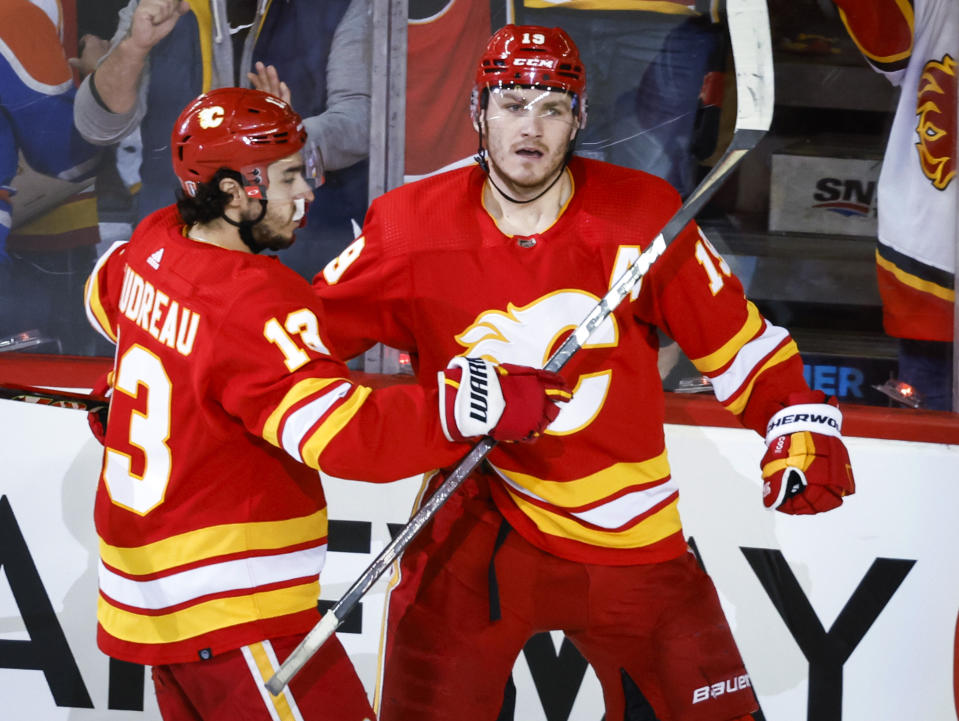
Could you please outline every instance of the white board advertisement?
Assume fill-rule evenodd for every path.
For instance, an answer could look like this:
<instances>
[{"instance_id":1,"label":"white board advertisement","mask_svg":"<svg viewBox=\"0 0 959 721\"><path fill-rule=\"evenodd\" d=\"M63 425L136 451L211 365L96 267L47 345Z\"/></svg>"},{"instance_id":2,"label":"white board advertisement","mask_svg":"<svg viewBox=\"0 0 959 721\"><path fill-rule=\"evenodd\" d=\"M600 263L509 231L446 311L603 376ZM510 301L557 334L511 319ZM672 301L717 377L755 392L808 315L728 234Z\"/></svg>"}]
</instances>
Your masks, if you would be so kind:
<instances>
[{"instance_id":1,"label":"white board advertisement","mask_svg":"<svg viewBox=\"0 0 959 721\"><path fill-rule=\"evenodd\" d=\"M959 446L848 437L858 492L839 510L817 516L792 517L766 511L761 504L758 465L763 449L761 439L748 430L669 425L667 443L674 476L679 479L686 532L715 581L767 721L874 721L888 719L956 720L953 684L956 621L959 608L959 523ZM151 685L141 667L112 663L95 645L96 545L91 512L101 453L81 412L0 401L2 476L0 494L0 719L43 721L160 721ZM336 601L390 540L390 528L404 524L419 486L418 478L384 486L327 479L332 544L323 576L323 600ZM560 633L537 637L518 659L512 676L516 691L512 717L518 721L601 721L603 710L598 681ZM359 633L344 626L341 638L372 697L375 681L385 578L363 599Z\"/></svg>"}]
</instances>

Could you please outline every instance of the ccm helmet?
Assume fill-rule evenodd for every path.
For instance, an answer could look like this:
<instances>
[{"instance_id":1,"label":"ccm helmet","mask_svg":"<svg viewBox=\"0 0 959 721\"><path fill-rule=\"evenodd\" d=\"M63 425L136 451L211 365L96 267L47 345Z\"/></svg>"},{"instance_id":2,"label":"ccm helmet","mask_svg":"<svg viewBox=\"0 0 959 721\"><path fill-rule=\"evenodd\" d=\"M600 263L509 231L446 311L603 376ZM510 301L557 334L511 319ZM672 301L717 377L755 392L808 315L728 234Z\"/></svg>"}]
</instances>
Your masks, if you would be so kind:
<instances>
[{"instance_id":1,"label":"ccm helmet","mask_svg":"<svg viewBox=\"0 0 959 721\"><path fill-rule=\"evenodd\" d=\"M306 145L307 135L301 118L285 101L259 90L228 87L213 90L198 97L185 108L176 122L172 133L171 146L174 171L187 195L195 197L197 184L210 180L219 169L224 167L237 171L242 175L244 188L249 197L264 198L268 182L267 166L300 150Z\"/></svg>"},{"instance_id":2,"label":"ccm helmet","mask_svg":"<svg viewBox=\"0 0 959 721\"><path fill-rule=\"evenodd\" d=\"M493 88L519 86L561 91L574 95L574 109L580 128L584 128L586 121L586 73L575 44L566 32L559 27L519 26L510 24L503 27L491 37L478 65L471 101L471 115L475 122L485 101L484 92Z\"/></svg>"}]
</instances>

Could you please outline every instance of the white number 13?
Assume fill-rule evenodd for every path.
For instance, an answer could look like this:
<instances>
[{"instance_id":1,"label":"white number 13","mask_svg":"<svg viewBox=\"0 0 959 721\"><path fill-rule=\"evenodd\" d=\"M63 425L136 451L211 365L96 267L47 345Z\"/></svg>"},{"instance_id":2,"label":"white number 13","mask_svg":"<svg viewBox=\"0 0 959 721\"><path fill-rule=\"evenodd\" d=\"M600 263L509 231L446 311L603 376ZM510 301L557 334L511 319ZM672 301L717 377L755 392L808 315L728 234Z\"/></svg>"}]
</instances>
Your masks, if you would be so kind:
<instances>
[{"instance_id":1,"label":"white number 13","mask_svg":"<svg viewBox=\"0 0 959 721\"><path fill-rule=\"evenodd\" d=\"M172 457L169 445L172 385L159 358L141 346L133 344L119 360L113 392L135 397L142 391L146 394L146 412L133 411L129 418L129 444L143 452L143 475L132 473L131 455L109 447L105 450L103 477L112 502L144 516L163 502L172 467ZM115 417L110 420L115 423L122 423L123 419Z\"/></svg>"},{"instance_id":2,"label":"white number 13","mask_svg":"<svg viewBox=\"0 0 959 721\"><path fill-rule=\"evenodd\" d=\"M302 308L287 315L285 322L282 326L276 318L272 318L266 322L263 332L266 339L277 346L284 356L284 362L288 370L292 372L310 360L308 354L295 342L291 336L298 336L303 345L319 353L331 355L320 337L318 319L312 311L306 308Z\"/></svg>"}]
</instances>

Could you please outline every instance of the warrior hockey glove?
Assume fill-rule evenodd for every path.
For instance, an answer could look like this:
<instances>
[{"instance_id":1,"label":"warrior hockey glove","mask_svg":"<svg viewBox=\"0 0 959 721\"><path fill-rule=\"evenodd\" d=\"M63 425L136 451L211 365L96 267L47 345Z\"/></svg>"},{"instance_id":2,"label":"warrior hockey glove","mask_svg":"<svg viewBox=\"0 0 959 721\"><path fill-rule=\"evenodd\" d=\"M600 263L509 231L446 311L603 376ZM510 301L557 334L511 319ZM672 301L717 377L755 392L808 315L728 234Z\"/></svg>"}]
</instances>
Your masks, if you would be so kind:
<instances>
[{"instance_id":1,"label":"warrior hockey glove","mask_svg":"<svg viewBox=\"0 0 959 721\"><path fill-rule=\"evenodd\" d=\"M762 460L763 502L766 507L790 514L811 514L830 510L841 505L844 496L854 494L855 485L847 451L841 439L841 413L834 397L824 404L825 395L821 391L792 393L789 398L790 405L773 415L767 426L766 442L767 450Z\"/></svg>"},{"instance_id":2,"label":"warrior hockey glove","mask_svg":"<svg viewBox=\"0 0 959 721\"><path fill-rule=\"evenodd\" d=\"M560 375L543 370L510 364L497 365L481 359L458 356L451 360L449 366L437 374L440 393L440 419L445 436L452 441L463 441L470 437L487 435L499 441L530 440L536 439L561 410L555 403L568 401L572 395Z\"/></svg>"}]
</instances>

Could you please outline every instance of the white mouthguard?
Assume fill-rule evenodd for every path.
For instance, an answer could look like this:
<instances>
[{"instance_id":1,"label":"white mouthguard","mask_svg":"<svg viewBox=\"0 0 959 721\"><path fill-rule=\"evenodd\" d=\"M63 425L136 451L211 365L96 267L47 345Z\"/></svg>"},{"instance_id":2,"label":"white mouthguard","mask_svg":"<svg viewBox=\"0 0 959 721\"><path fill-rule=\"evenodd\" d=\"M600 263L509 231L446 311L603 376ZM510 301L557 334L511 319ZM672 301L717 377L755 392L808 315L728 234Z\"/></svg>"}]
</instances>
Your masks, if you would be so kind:
<instances>
[{"instance_id":1,"label":"white mouthguard","mask_svg":"<svg viewBox=\"0 0 959 721\"><path fill-rule=\"evenodd\" d=\"M301 198L295 198L294 201L295 207L295 211L291 221L299 221L304 217L305 213L305 199Z\"/></svg>"}]
</instances>

